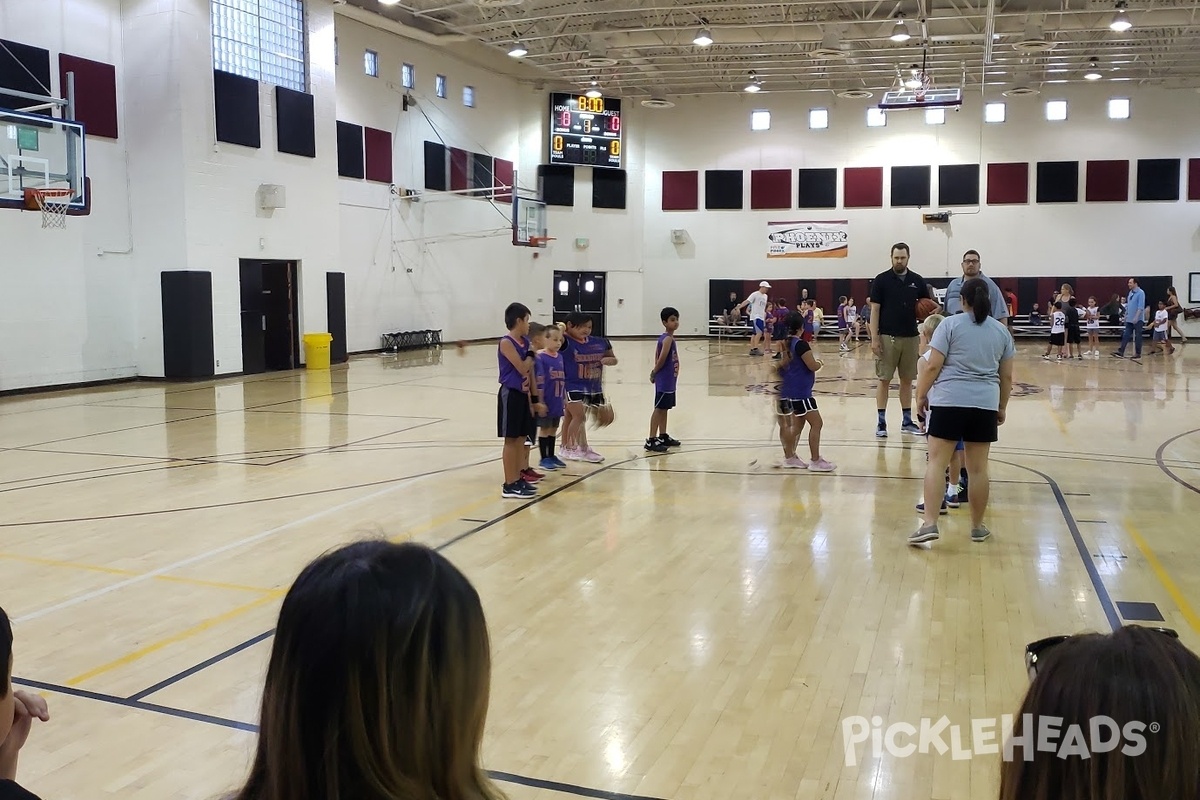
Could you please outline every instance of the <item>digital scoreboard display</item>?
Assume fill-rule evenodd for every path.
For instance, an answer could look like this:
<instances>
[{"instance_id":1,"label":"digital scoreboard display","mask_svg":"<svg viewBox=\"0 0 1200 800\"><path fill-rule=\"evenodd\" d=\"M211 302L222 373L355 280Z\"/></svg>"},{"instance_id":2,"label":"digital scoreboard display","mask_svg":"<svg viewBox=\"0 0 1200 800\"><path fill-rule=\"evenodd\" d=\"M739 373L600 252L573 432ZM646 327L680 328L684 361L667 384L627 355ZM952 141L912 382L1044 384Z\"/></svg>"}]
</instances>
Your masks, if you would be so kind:
<instances>
[{"instance_id":1,"label":"digital scoreboard display","mask_svg":"<svg viewBox=\"0 0 1200 800\"><path fill-rule=\"evenodd\" d=\"M622 134L621 100L606 97L592 98L585 95L551 94L550 99L551 120L550 129L550 154L549 163L607 168L622 168Z\"/></svg>"}]
</instances>

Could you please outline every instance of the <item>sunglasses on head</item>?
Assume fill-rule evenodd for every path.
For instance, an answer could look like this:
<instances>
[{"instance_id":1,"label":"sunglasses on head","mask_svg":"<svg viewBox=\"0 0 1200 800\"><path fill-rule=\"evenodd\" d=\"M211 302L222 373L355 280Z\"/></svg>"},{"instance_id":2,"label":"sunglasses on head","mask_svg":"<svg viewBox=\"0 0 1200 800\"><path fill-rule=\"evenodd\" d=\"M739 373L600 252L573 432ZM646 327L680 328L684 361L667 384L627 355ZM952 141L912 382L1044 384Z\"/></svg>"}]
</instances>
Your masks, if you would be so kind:
<instances>
[{"instance_id":1,"label":"sunglasses on head","mask_svg":"<svg viewBox=\"0 0 1200 800\"><path fill-rule=\"evenodd\" d=\"M1045 657L1046 653L1069 639L1074 638L1073 635L1059 635L1042 639L1029 644L1025 647L1025 661L1030 680L1034 679L1037 675L1040 661ZM1147 629L1176 639L1180 637L1174 629L1157 627Z\"/></svg>"}]
</instances>

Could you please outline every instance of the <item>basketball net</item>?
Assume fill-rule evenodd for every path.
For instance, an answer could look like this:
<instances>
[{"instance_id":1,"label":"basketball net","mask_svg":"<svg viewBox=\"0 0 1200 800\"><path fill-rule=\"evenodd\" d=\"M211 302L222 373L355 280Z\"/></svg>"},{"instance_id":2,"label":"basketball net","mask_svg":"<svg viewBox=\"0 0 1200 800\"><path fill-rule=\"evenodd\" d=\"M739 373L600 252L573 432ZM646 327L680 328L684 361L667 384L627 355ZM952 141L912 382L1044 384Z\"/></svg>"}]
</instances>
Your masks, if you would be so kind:
<instances>
[{"instance_id":1,"label":"basketball net","mask_svg":"<svg viewBox=\"0 0 1200 800\"><path fill-rule=\"evenodd\" d=\"M38 206L42 212L42 228L47 229L65 229L66 225L67 210L74 193L73 189L40 189L32 190Z\"/></svg>"}]
</instances>

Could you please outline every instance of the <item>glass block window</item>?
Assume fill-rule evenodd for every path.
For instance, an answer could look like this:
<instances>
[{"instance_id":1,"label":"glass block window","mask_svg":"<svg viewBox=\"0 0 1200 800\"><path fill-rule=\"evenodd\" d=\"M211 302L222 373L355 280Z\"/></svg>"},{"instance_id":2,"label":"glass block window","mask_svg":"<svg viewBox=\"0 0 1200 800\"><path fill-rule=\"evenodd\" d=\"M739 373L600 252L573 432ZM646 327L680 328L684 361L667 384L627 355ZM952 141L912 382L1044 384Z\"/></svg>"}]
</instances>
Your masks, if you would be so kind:
<instances>
[{"instance_id":1,"label":"glass block window","mask_svg":"<svg viewBox=\"0 0 1200 800\"><path fill-rule=\"evenodd\" d=\"M213 61L216 69L302 92L307 90L306 45L303 0L211 0L213 48Z\"/></svg>"}]
</instances>

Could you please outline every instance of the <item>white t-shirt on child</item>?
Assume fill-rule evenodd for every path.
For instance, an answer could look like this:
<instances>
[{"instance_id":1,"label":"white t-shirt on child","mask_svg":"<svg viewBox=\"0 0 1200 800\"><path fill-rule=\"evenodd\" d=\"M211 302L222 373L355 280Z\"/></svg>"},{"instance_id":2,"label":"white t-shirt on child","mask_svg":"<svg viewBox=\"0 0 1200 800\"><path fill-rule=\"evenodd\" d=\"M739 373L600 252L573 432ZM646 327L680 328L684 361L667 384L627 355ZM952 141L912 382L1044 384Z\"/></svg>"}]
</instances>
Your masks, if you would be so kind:
<instances>
[{"instance_id":1,"label":"white t-shirt on child","mask_svg":"<svg viewBox=\"0 0 1200 800\"><path fill-rule=\"evenodd\" d=\"M1165 332L1168 328L1168 319L1169 315L1166 310L1157 310L1154 319L1155 320L1154 329L1157 332Z\"/></svg>"},{"instance_id":2,"label":"white t-shirt on child","mask_svg":"<svg viewBox=\"0 0 1200 800\"><path fill-rule=\"evenodd\" d=\"M1065 333L1066 320L1066 316L1064 312L1060 310L1054 310L1052 318L1052 323L1051 334Z\"/></svg>"}]
</instances>

